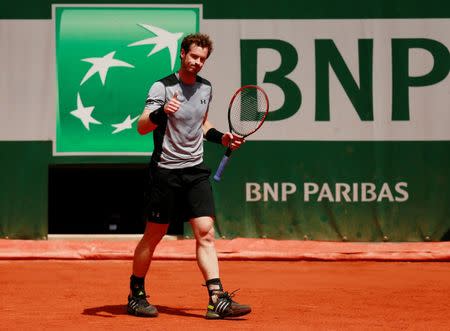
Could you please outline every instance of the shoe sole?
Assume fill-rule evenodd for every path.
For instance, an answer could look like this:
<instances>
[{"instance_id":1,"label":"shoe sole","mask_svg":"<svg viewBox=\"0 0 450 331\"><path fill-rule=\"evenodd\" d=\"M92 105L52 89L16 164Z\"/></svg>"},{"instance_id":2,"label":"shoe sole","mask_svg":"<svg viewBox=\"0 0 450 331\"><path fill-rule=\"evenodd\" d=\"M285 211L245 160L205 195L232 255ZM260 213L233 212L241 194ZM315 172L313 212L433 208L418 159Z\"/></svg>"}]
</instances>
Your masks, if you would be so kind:
<instances>
[{"instance_id":1,"label":"shoe sole","mask_svg":"<svg viewBox=\"0 0 450 331\"><path fill-rule=\"evenodd\" d=\"M156 317L158 316L158 312L153 313L149 314L146 314L140 313L134 310L127 307L127 313L130 315L140 317Z\"/></svg>"},{"instance_id":2,"label":"shoe sole","mask_svg":"<svg viewBox=\"0 0 450 331\"><path fill-rule=\"evenodd\" d=\"M213 311L207 311L206 315L205 316L206 319L212 319L210 320L217 319L223 319L239 317L249 314L252 311L250 310L248 311L243 311L236 314L226 316L222 316L217 313Z\"/></svg>"}]
</instances>

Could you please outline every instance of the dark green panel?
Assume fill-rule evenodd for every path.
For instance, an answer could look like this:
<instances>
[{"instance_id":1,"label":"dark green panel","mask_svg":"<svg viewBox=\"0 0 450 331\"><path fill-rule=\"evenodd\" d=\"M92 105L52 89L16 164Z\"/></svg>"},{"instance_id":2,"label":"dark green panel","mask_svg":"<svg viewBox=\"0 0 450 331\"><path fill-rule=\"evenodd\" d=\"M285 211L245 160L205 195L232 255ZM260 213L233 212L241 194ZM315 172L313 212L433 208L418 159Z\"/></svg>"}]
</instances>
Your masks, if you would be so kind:
<instances>
[{"instance_id":1,"label":"dark green panel","mask_svg":"<svg viewBox=\"0 0 450 331\"><path fill-rule=\"evenodd\" d=\"M258 142L250 141L240 150L234 153L220 183L213 183L216 199L218 221L223 233L230 237L257 237L266 236L272 238L326 240L373 241L406 241L441 240L450 229L450 173L450 142ZM47 237L48 173L49 164L116 163L146 163L149 157L51 157L51 142L32 142L0 142L2 173L0 177L0 237L38 239ZM343 201L339 202L313 199L307 203L304 198L303 185L307 181L332 187L337 183L374 183L378 191L383 183L389 183L393 192L395 183L407 181L409 198L403 202L383 200L379 202ZM265 183L294 183L298 190L285 201L245 201L245 186L246 182ZM212 144L206 144L206 162L214 170L221 158L224 149Z\"/></svg>"},{"instance_id":2,"label":"dark green panel","mask_svg":"<svg viewBox=\"0 0 450 331\"><path fill-rule=\"evenodd\" d=\"M0 144L1 166L0 183L1 187L0 194L0 238L43 239L47 237L47 205L48 163L51 153L51 142L46 141L34 142L8 142L2 141Z\"/></svg>"},{"instance_id":3,"label":"dark green panel","mask_svg":"<svg viewBox=\"0 0 450 331\"><path fill-rule=\"evenodd\" d=\"M91 1L73 0L70 4L167 4L203 4L204 19L310 19L327 18L331 19L340 18L443 18L450 17L450 3L446 0L431 0L426 2L418 0L391 0L365 1L355 0L337 1L333 0L301 1L282 0L275 2L268 0L246 0L211 1L203 0L192 1L187 0L171 1L166 0L150 1L140 0L128 1L113 0ZM0 19L51 19L51 4L63 4L67 1L37 0L23 0L21 1L1 1L0 6Z\"/></svg>"},{"instance_id":4,"label":"dark green panel","mask_svg":"<svg viewBox=\"0 0 450 331\"><path fill-rule=\"evenodd\" d=\"M68 156L52 157L52 142L48 141L0 141L1 166L0 183L0 238L41 239L46 238L48 233L48 168L50 164L60 165L69 164L108 164L147 163L150 156L135 156L131 157L121 156L102 156L90 157Z\"/></svg>"},{"instance_id":5,"label":"dark green panel","mask_svg":"<svg viewBox=\"0 0 450 331\"><path fill-rule=\"evenodd\" d=\"M217 215L223 233L228 236L287 238L298 239L306 236L310 239L321 240L377 241L407 241L440 240L450 228L450 173L450 142L248 142L242 149L234 153L220 183L213 183L217 204ZM375 185L377 197L381 195L383 184L387 183L394 198L401 196L395 189L396 183L406 182L409 197L405 202L389 201L387 197L382 197L380 202L362 202L360 195L358 201L330 201L326 199L319 201L313 197L305 202L303 186L305 182L316 183L322 187L326 182L333 191L336 183L358 184L371 183ZM250 182L275 184L294 183L297 188L296 193L288 196L287 201L256 201L247 202L245 185ZM215 169L221 157L221 149L214 146L207 146L207 163Z\"/></svg>"}]
</instances>

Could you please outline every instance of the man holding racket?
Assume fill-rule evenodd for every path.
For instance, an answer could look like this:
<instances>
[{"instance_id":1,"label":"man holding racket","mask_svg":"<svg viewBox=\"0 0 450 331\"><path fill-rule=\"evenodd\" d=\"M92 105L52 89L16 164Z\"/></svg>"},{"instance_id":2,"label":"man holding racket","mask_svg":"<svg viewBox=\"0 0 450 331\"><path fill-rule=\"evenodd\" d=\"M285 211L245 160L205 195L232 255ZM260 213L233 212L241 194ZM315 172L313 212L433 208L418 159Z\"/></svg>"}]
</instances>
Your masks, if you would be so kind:
<instances>
[{"instance_id":1,"label":"man holding racket","mask_svg":"<svg viewBox=\"0 0 450 331\"><path fill-rule=\"evenodd\" d=\"M233 150L239 148L245 139L229 132L221 133L207 120L209 105L212 95L211 83L197 75L212 51L212 42L208 36L199 33L186 36L182 41L180 54L181 64L179 71L154 83L149 90L145 108L138 122L138 132L143 135L153 131L154 149L150 163L150 174L148 210L148 220L144 234L136 248L133 261L133 272L130 278L130 292L127 309L128 313L137 316L154 317L158 315L157 309L147 301L144 282L151 263L155 248L166 233L170 222L190 221L196 241L196 255L198 265L206 282L209 298L206 314L206 319L217 319L240 316L250 313L251 309L248 305L239 304L232 300L233 294L224 291L219 275L219 266L214 241L215 236L213 223L215 214L212 190L209 180L211 172L203 163L203 139L220 144Z\"/></svg>"}]
</instances>

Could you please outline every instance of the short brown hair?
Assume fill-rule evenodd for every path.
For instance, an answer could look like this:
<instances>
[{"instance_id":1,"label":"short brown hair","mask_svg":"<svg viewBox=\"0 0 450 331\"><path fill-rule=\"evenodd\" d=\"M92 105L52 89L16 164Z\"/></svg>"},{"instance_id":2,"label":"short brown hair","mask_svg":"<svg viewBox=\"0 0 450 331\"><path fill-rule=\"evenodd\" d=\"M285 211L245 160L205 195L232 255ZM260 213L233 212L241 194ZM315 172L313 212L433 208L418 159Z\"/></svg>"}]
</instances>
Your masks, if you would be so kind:
<instances>
[{"instance_id":1,"label":"short brown hair","mask_svg":"<svg viewBox=\"0 0 450 331\"><path fill-rule=\"evenodd\" d=\"M208 49L208 57L209 57L213 50L213 44L209 36L205 34L200 33L196 33L194 34L190 34L186 36L183 40L181 44L181 49L185 50L186 55L189 51L191 45L194 44L198 46L203 48L207 47Z\"/></svg>"}]
</instances>

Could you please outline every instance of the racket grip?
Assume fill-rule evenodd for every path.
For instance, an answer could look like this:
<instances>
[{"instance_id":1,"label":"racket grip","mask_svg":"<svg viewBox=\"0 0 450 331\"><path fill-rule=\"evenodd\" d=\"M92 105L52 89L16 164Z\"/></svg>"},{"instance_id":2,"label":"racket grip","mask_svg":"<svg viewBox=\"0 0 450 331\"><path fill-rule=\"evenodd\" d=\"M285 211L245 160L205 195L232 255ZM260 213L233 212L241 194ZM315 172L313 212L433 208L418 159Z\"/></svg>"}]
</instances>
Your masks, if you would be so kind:
<instances>
[{"instance_id":1,"label":"racket grip","mask_svg":"<svg viewBox=\"0 0 450 331\"><path fill-rule=\"evenodd\" d=\"M215 181L219 182L221 179L222 174L229 160L231 154L231 150L228 148L219 165L213 178L214 178Z\"/></svg>"}]
</instances>

